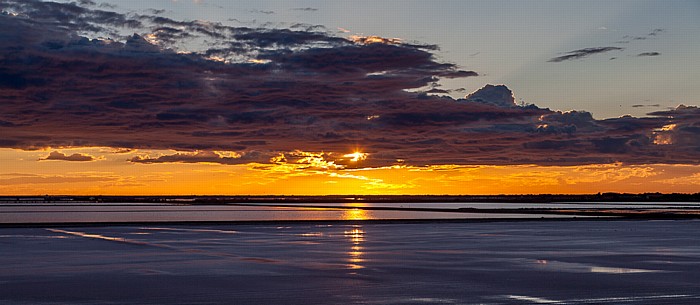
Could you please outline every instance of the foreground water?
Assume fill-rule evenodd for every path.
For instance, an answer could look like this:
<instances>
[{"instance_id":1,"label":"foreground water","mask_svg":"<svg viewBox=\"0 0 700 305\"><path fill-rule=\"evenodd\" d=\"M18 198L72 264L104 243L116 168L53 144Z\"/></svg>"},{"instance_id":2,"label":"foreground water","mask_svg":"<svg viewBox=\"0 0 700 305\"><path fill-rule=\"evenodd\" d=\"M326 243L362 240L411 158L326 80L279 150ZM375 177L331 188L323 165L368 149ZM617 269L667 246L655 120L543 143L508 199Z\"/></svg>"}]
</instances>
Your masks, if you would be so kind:
<instances>
[{"instance_id":1,"label":"foreground water","mask_svg":"<svg viewBox=\"0 0 700 305\"><path fill-rule=\"evenodd\" d=\"M0 303L5 304L565 304L699 304L700 298L700 221L599 221L544 220L536 221L389 223L360 222L205 225L187 226L142 225L111 227L45 227L0 229Z\"/></svg>"}]
</instances>

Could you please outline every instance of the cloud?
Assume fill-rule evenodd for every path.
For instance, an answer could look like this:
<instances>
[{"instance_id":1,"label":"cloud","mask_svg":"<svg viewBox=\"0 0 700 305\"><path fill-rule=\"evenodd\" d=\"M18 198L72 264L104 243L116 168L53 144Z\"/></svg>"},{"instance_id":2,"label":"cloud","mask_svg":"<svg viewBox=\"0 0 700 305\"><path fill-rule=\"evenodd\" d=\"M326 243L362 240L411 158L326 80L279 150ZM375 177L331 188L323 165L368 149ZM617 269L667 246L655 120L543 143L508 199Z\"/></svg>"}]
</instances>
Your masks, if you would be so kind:
<instances>
[{"instance_id":1,"label":"cloud","mask_svg":"<svg viewBox=\"0 0 700 305\"><path fill-rule=\"evenodd\" d=\"M258 13L267 15L274 14L276 13L274 11L266 10L252 10L249 12L254 13Z\"/></svg>"},{"instance_id":2,"label":"cloud","mask_svg":"<svg viewBox=\"0 0 700 305\"><path fill-rule=\"evenodd\" d=\"M658 56L662 54L658 52L643 52L645 53L640 53L635 56L640 57L645 57Z\"/></svg>"},{"instance_id":3,"label":"cloud","mask_svg":"<svg viewBox=\"0 0 700 305\"><path fill-rule=\"evenodd\" d=\"M450 92L451 91L447 90L436 88L431 88L430 90L426 91L425 92L425 93L438 94L446 94Z\"/></svg>"},{"instance_id":4,"label":"cloud","mask_svg":"<svg viewBox=\"0 0 700 305\"><path fill-rule=\"evenodd\" d=\"M695 185L700 186L700 173L695 173L690 175L679 177L670 178L657 181L660 183L674 185Z\"/></svg>"},{"instance_id":5,"label":"cloud","mask_svg":"<svg viewBox=\"0 0 700 305\"><path fill-rule=\"evenodd\" d=\"M90 6L94 6L97 4L94 1L90 0L78 0L78 3L81 5Z\"/></svg>"},{"instance_id":6,"label":"cloud","mask_svg":"<svg viewBox=\"0 0 700 305\"><path fill-rule=\"evenodd\" d=\"M294 169L379 167L396 165L487 164L575 164L609 162L646 163L697 163L700 158L696 131L700 116L691 106L651 114L648 118L622 118L596 120L586 111L558 112L533 106L515 107L512 91L504 86L488 86L461 99L424 93L441 79L478 76L477 72L436 60L437 46L409 43L397 38L369 36L348 40L320 27L272 28L235 27L201 20L182 21L156 15L122 14L69 3L6 0L4 9L17 14L0 14L0 101L4 107L0 115L0 147L35 149L51 147L109 147L122 149L171 150L175 153L161 156L138 155L131 163L203 163L284 165ZM609 47L578 50L567 53L571 59L619 49ZM352 161L347 155L356 152L368 153L366 160ZM270 161L283 155L286 161ZM663 128L674 123L675 129Z\"/></svg>"},{"instance_id":7,"label":"cloud","mask_svg":"<svg viewBox=\"0 0 700 305\"><path fill-rule=\"evenodd\" d=\"M482 88L466 96L465 99L470 102L483 103L500 107L516 107L515 99L511 90L504 85L487 85Z\"/></svg>"},{"instance_id":8,"label":"cloud","mask_svg":"<svg viewBox=\"0 0 700 305\"><path fill-rule=\"evenodd\" d=\"M313 12L318 11L318 9L316 8L308 7L304 7L302 8L293 8L292 10L298 11Z\"/></svg>"},{"instance_id":9,"label":"cloud","mask_svg":"<svg viewBox=\"0 0 700 305\"><path fill-rule=\"evenodd\" d=\"M685 153L691 155L697 154L700 150L700 108L696 106L690 106L680 105L672 110L652 112L650 115L666 115L675 119L666 123L668 124L653 130L653 139L654 143L661 144L672 147L679 150L678 153Z\"/></svg>"},{"instance_id":10,"label":"cloud","mask_svg":"<svg viewBox=\"0 0 700 305\"><path fill-rule=\"evenodd\" d=\"M650 36L656 36L660 34L666 30L661 28L657 28L651 31L651 32L646 35Z\"/></svg>"},{"instance_id":11,"label":"cloud","mask_svg":"<svg viewBox=\"0 0 700 305\"><path fill-rule=\"evenodd\" d=\"M81 162L85 162L94 161L97 159L96 158L90 155L85 154L75 153L71 155L67 155L57 151L54 151L44 158L38 160L57 160L64 161Z\"/></svg>"},{"instance_id":12,"label":"cloud","mask_svg":"<svg viewBox=\"0 0 700 305\"><path fill-rule=\"evenodd\" d=\"M136 163L150 164L161 163L213 163L230 165L251 163L256 162L265 162L269 160L269 157L266 158L259 153L255 152L249 152L243 155L233 152L224 152L198 151L193 153L177 153L170 155L164 155L156 157L144 156L136 156L128 160L129 162Z\"/></svg>"},{"instance_id":13,"label":"cloud","mask_svg":"<svg viewBox=\"0 0 700 305\"><path fill-rule=\"evenodd\" d=\"M616 42L618 43L629 43L633 41L641 41L649 39L652 39L664 32L665 32L665 29L660 28L656 28L647 34L642 36L635 36L627 35L623 36L623 40L619 41Z\"/></svg>"},{"instance_id":14,"label":"cloud","mask_svg":"<svg viewBox=\"0 0 700 305\"><path fill-rule=\"evenodd\" d=\"M164 9L147 9L146 11L150 13L155 15L159 15L164 13L167 11Z\"/></svg>"},{"instance_id":15,"label":"cloud","mask_svg":"<svg viewBox=\"0 0 700 305\"><path fill-rule=\"evenodd\" d=\"M73 174L69 175L34 175L23 177L0 178L0 185L5 186L24 186L30 184L63 184L92 183L90 184L101 182L116 182L120 180L120 177L110 176L87 175L81 174Z\"/></svg>"},{"instance_id":16,"label":"cloud","mask_svg":"<svg viewBox=\"0 0 700 305\"><path fill-rule=\"evenodd\" d=\"M594 47L592 48L587 48L566 52L564 55L552 58L547 62L560 62L572 60L581 59L587 57L591 55L604 53L612 51L619 51L624 50L624 48L616 47Z\"/></svg>"}]
</instances>

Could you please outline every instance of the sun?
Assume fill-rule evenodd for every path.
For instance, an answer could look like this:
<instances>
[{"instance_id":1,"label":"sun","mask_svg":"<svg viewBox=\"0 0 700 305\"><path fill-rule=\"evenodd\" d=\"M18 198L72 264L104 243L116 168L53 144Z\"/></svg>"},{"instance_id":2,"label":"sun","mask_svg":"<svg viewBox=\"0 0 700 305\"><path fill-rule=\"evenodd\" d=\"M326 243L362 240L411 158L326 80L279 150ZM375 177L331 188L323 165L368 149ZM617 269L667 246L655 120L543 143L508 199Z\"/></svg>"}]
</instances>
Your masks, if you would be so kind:
<instances>
[{"instance_id":1,"label":"sun","mask_svg":"<svg viewBox=\"0 0 700 305\"><path fill-rule=\"evenodd\" d=\"M342 157L351 158L350 161L352 162L356 162L361 161L367 159L368 154L363 152L355 151L354 153L342 155L344 156Z\"/></svg>"}]
</instances>

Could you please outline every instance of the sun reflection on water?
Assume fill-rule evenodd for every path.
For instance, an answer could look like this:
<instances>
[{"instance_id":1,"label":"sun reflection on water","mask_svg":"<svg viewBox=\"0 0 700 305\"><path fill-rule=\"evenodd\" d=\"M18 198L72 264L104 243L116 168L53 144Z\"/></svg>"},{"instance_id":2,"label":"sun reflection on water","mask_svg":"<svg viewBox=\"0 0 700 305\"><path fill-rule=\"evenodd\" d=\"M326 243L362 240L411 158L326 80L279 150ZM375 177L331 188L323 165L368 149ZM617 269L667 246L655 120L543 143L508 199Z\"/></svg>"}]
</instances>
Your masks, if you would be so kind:
<instances>
[{"instance_id":1,"label":"sun reflection on water","mask_svg":"<svg viewBox=\"0 0 700 305\"><path fill-rule=\"evenodd\" d=\"M342 218L344 220L367 220L372 218L368 211L363 208L367 205L363 203L349 203L344 205L346 207L350 207L353 209L347 209L343 211Z\"/></svg>"},{"instance_id":2,"label":"sun reflection on water","mask_svg":"<svg viewBox=\"0 0 700 305\"><path fill-rule=\"evenodd\" d=\"M348 231L344 231L344 235L351 240L354 245L358 245L364 241L364 236L365 232L361 230L361 226L354 226L352 230Z\"/></svg>"},{"instance_id":3,"label":"sun reflection on water","mask_svg":"<svg viewBox=\"0 0 700 305\"><path fill-rule=\"evenodd\" d=\"M363 256L364 256L363 248L361 244L365 241L365 231L361 230L361 226L353 226L352 230L344 231L344 236L351 241L352 245L347 253L349 262L348 267L351 269L361 269L365 267L361 264L364 262Z\"/></svg>"},{"instance_id":4,"label":"sun reflection on water","mask_svg":"<svg viewBox=\"0 0 700 305\"><path fill-rule=\"evenodd\" d=\"M344 210L344 212L342 216L343 220L367 220L368 218L368 214L366 210L361 209L357 208L353 208L353 209Z\"/></svg>"}]
</instances>

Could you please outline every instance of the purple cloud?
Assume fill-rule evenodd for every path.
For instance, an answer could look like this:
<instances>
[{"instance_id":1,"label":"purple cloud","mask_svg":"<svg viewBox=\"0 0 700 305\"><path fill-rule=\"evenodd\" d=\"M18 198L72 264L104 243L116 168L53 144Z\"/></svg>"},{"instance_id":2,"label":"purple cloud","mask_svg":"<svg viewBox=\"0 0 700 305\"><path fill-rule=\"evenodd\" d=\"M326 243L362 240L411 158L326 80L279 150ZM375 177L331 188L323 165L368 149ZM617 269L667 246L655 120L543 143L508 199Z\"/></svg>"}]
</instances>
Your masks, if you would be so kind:
<instances>
[{"instance_id":1,"label":"purple cloud","mask_svg":"<svg viewBox=\"0 0 700 305\"><path fill-rule=\"evenodd\" d=\"M75 153L71 155L67 155L57 151L53 151L46 157L39 160L54 160L65 161L80 162L84 162L95 161L96 159L92 156L85 154Z\"/></svg>"},{"instance_id":2,"label":"purple cloud","mask_svg":"<svg viewBox=\"0 0 700 305\"><path fill-rule=\"evenodd\" d=\"M203 21L180 21L156 15L120 14L67 3L5 0L0 20L0 99L4 109L0 114L0 146L25 149L94 146L139 149L168 149L193 152L154 157L142 156L129 160L136 163L193 162L212 162L225 164L268 163L281 155L295 164L332 162L345 167L384 166L394 164L573 164L611 162L648 163L698 163L700 155L695 138L700 115L687 109L675 109L646 118L624 118L597 120L585 111L557 112L532 106L516 107L512 92L504 86L486 86L462 99L425 94L441 78L473 77L478 73L434 59L437 47L380 38L346 39L314 27L301 30L237 27ZM353 161L344 156L356 150L370 154L363 160ZM615 49L581 51L578 58ZM188 45L196 51L182 52L178 47ZM111 32L113 39L97 38ZM224 156L217 151L236 151Z\"/></svg>"},{"instance_id":3,"label":"purple cloud","mask_svg":"<svg viewBox=\"0 0 700 305\"><path fill-rule=\"evenodd\" d=\"M254 162L267 162L270 158L256 152L249 152L244 155L234 155L228 156L224 154L220 153L205 151L200 151L193 153L177 153L170 155L165 155L157 157L141 156L137 156L127 160L134 163L143 163L147 164L162 163L214 163L231 165L238 164L242 164Z\"/></svg>"}]
</instances>

